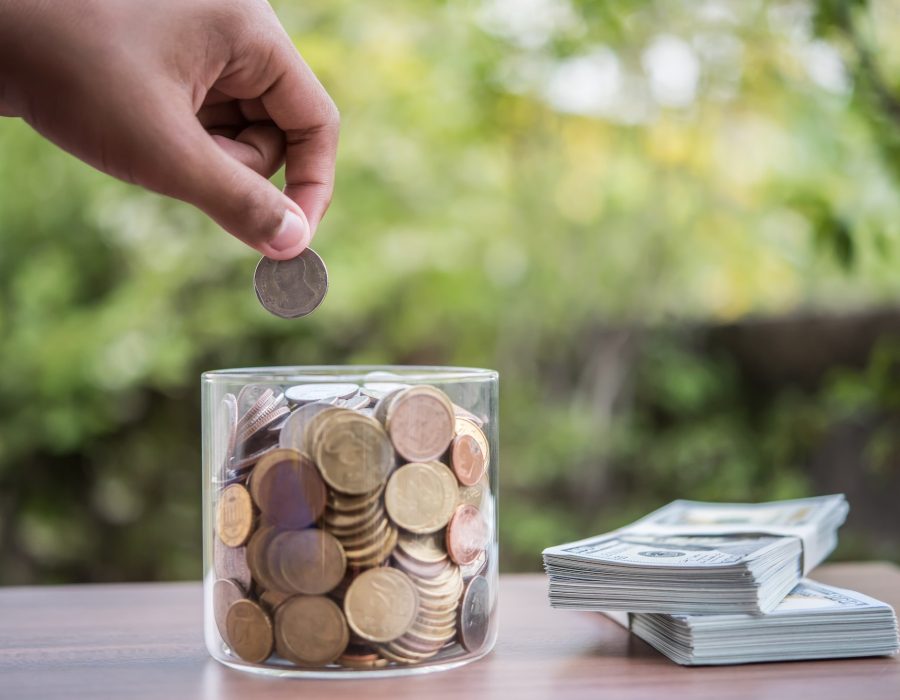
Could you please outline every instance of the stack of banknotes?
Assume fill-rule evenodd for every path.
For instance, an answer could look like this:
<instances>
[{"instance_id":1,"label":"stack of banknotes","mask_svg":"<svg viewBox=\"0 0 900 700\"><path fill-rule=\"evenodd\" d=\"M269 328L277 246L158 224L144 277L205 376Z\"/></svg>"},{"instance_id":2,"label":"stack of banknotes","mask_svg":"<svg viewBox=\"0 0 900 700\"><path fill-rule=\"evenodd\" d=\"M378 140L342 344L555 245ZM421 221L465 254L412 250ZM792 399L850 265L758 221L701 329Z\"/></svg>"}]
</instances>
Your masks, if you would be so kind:
<instances>
[{"instance_id":1,"label":"stack of banknotes","mask_svg":"<svg viewBox=\"0 0 900 700\"><path fill-rule=\"evenodd\" d=\"M716 664L890 654L898 649L897 621L892 607L857 593L829 587L803 577L826 558L837 544L837 532L849 509L842 494L761 504L720 504L677 500L625 528L602 535L545 549L543 556L550 583L550 600L552 607L607 612L620 621L629 620L633 632L680 664Z\"/></svg>"}]
</instances>

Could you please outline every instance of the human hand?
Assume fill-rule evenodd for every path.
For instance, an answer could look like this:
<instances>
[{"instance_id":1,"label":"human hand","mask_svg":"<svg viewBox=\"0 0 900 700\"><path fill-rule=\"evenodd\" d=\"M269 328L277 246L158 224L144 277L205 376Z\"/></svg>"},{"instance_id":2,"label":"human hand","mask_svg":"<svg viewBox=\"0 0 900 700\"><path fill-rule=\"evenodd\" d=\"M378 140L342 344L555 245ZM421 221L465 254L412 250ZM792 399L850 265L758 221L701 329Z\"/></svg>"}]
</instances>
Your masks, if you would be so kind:
<instances>
[{"instance_id":1,"label":"human hand","mask_svg":"<svg viewBox=\"0 0 900 700\"><path fill-rule=\"evenodd\" d=\"M93 166L116 177L196 205L229 232L269 258L292 259L307 246L332 196L339 121L335 105L294 47L269 5L262 0L155 0L151 4L129 0L80 0L76 2L28 2L0 0L0 114L22 117L42 135ZM285 163L284 194L267 180Z\"/></svg>"}]
</instances>

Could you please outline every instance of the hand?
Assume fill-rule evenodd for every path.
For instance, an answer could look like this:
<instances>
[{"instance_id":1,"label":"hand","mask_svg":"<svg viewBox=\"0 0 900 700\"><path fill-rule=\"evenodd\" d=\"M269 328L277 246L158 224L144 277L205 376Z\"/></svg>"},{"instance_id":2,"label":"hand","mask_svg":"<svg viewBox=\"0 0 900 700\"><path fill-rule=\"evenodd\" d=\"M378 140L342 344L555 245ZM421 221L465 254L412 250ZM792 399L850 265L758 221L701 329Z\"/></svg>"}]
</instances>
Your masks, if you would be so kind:
<instances>
[{"instance_id":1,"label":"hand","mask_svg":"<svg viewBox=\"0 0 900 700\"><path fill-rule=\"evenodd\" d=\"M332 195L339 122L335 105L294 47L268 4L262 0L79 0L75 2L29 2L0 0L0 114L20 116L47 138L93 166L116 177L196 205L235 236L268 257L279 259L293 258L306 247L329 204ZM284 194L267 180L286 162Z\"/></svg>"}]
</instances>

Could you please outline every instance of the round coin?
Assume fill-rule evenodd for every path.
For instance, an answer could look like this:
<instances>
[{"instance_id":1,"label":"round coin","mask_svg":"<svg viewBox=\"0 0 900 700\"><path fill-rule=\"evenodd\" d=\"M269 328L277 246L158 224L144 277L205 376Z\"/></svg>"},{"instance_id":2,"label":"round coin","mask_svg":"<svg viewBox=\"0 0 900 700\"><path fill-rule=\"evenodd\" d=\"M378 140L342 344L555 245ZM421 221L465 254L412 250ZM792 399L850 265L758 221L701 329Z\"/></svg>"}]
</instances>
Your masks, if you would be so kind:
<instances>
[{"instance_id":1,"label":"round coin","mask_svg":"<svg viewBox=\"0 0 900 700\"><path fill-rule=\"evenodd\" d=\"M305 430L313 418L324 410L331 408L330 404L319 402L314 402L302 406L293 412L282 426L279 435L279 447L295 449L304 454L308 454L305 443Z\"/></svg>"},{"instance_id":2,"label":"round coin","mask_svg":"<svg viewBox=\"0 0 900 700\"><path fill-rule=\"evenodd\" d=\"M416 386L402 391L392 400L387 411L386 426L392 442L398 453L405 459L413 462L434 460L439 458L447 449L455 433L456 420L451 403L444 393L430 386Z\"/></svg>"},{"instance_id":3,"label":"round coin","mask_svg":"<svg viewBox=\"0 0 900 700\"><path fill-rule=\"evenodd\" d=\"M243 587L236 581L232 579L219 579L214 582L212 591L213 613L214 619L220 635L225 642L229 644L226 623L227 613L233 603L246 597L246 593Z\"/></svg>"},{"instance_id":4,"label":"round coin","mask_svg":"<svg viewBox=\"0 0 900 700\"><path fill-rule=\"evenodd\" d=\"M389 642L403 635L414 623L418 609L418 594L410 578L395 568L379 567L364 572L354 579L347 591L344 601L344 608L349 625L355 633L364 639L375 642Z\"/></svg>"},{"instance_id":5,"label":"round coin","mask_svg":"<svg viewBox=\"0 0 900 700\"><path fill-rule=\"evenodd\" d=\"M457 435L452 442L450 452L452 468L460 483L466 486L471 486L477 483L485 473L486 464L482 450L477 440L472 435Z\"/></svg>"},{"instance_id":6,"label":"round coin","mask_svg":"<svg viewBox=\"0 0 900 700\"><path fill-rule=\"evenodd\" d=\"M470 652L476 652L482 649L487 639L490 621L489 606L490 593L487 579L482 576L476 576L469 583L465 590L460 608L460 639L464 647Z\"/></svg>"},{"instance_id":7,"label":"round coin","mask_svg":"<svg viewBox=\"0 0 900 700\"><path fill-rule=\"evenodd\" d=\"M447 527L446 538L446 546L449 557L456 563L460 565L472 564L484 551L487 541L487 525L480 511L472 505L461 505L455 511Z\"/></svg>"},{"instance_id":8,"label":"round coin","mask_svg":"<svg viewBox=\"0 0 900 700\"><path fill-rule=\"evenodd\" d=\"M388 482L385 491L385 504L388 514L397 525L414 533L423 534L435 532L447 525L457 503L458 495L457 479L449 468L439 463L414 463L401 467L394 472Z\"/></svg>"},{"instance_id":9,"label":"round coin","mask_svg":"<svg viewBox=\"0 0 900 700\"><path fill-rule=\"evenodd\" d=\"M257 297L264 308L275 315L284 318L296 318L304 316L315 310L323 300L327 292L328 286L327 270L321 258L311 248L306 248L300 255L289 260L277 261L263 256L257 265L254 276L254 285Z\"/></svg>"},{"instance_id":10,"label":"round coin","mask_svg":"<svg viewBox=\"0 0 900 700\"><path fill-rule=\"evenodd\" d=\"M485 466L485 472L490 462L490 446L486 434L476 421L465 417L457 416L455 420L455 431L458 436L466 435L472 437L479 445L483 458L483 462Z\"/></svg>"},{"instance_id":11,"label":"round coin","mask_svg":"<svg viewBox=\"0 0 900 700\"><path fill-rule=\"evenodd\" d=\"M254 501L261 510L265 524L284 529L302 529L314 523L324 512L327 499L327 491L315 465L298 451L291 449L278 449L263 456L256 465L250 481L250 491Z\"/></svg>"},{"instance_id":12,"label":"round coin","mask_svg":"<svg viewBox=\"0 0 900 700\"><path fill-rule=\"evenodd\" d=\"M323 666L331 663L338 659L348 646L350 636L346 620L338 605L328 598L321 596L295 596L277 608L275 615L275 641L278 654L295 663L306 666Z\"/></svg>"},{"instance_id":13,"label":"round coin","mask_svg":"<svg viewBox=\"0 0 900 700\"><path fill-rule=\"evenodd\" d=\"M247 561L247 547L227 547L216 537L213 544L213 567L216 577L236 580L245 589L249 589L251 582L251 573Z\"/></svg>"},{"instance_id":14,"label":"round coin","mask_svg":"<svg viewBox=\"0 0 900 700\"><path fill-rule=\"evenodd\" d=\"M445 549L445 534L439 531L426 535L418 535L405 531L400 533L398 541L398 548L413 559L423 563L437 564L447 560L447 553Z\"/></svg>"},{"instance_id":15,"label":"round coin","mask_svg":"<svg viewBox=\"0 0 900 700\"><path fill-rule=\"evenodd\" d=\"M326 593L335 588L343 578L346 568L346 557L339 541L329 533L314 528L305 530L281 532L274 537L268 548L268 561L270 569L278 572L278 576L286 585L286 591L310 595L318 595Z\"/></svg>"},{"instance_id":16,"label":"round coin","mask_svg":"<svg viewBox=\"0 0 900 700\"><path fill-rule=\"evenodd\" d=\"M347 409L336 409L322 418L313 440L312 449L317 463L326 482L337 491L345 494L358 495L366 494L378 488L384 481L394 464L394 456L391 444L384 430L376 420Z\"/></svg>"},{"instance_id":17,"label":"round coin","mask_svg":"<svg viewBox=\"0 0 900 700\"><path fill-rule=\"evenodd\" d=\"M216 530L219 537L224 544L231 547L237 547L243 544L248 538L253 528L253 509L251 497L246 488L240 484L233 484L228 486L221 492L216 509Z\"/></svg>"},{"instance_id":18,"label":"round coin","mask_svg":"<svg viewBox=\"0 0 900 700\"><path fill-rule=\"evenodd\" d=\"M249 663L261 663L269 657L272 651L274 642L271 620L258 604L246 599L235 601L228 610L226 617L226 637L233 652L240 658Z\"/></svg>"},{"instance_id":19,"label":"round coin","mask_svg":"<svg viewBox=\"0 0 900 700\"><path fill-rule=\"evenodd\" d=\"M290 387L285 392L287 399L292 402L301 404L337 398L344 399L354 396L360 388L357 384L349 383L323 383L321 384L303 384Z\"/></svg>"}]
</instances>

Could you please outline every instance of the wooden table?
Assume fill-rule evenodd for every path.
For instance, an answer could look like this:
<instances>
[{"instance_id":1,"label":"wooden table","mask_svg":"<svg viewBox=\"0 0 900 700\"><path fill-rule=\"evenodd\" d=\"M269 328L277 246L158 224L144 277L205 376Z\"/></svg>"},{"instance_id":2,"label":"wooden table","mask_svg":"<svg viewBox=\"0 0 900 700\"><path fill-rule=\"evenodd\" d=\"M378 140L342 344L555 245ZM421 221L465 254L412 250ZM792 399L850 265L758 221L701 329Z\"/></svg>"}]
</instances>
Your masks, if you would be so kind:
<instances>
[{"instance_id":1,"label":"wooden table","mask_svg":"<svg viewBox=\"0 0 900 700\"><path fill-rule=\"evenodd\" d=\"M545 577L539 575L504 575L500 601L500 640L491 656L463 668L421 677L371 680L302 681L262 678L229 669L208 658L201 637L201 584L195 583L96 585L0 589L0 697L4 700L95 698L266 700L274 698L316 698L366 700L409 698L420 700L538 699L701 698L810 698L816 700L898 700L900 696L900 657L696 668L679 667L601 615L551 610L547 602ZM815 572L816 579L865 592L900 608L900 570L891 564L828 564Z\"/></svg>"}]
</instances>

